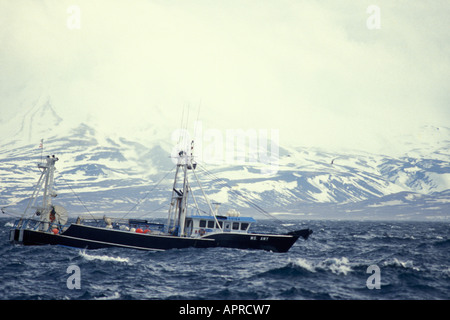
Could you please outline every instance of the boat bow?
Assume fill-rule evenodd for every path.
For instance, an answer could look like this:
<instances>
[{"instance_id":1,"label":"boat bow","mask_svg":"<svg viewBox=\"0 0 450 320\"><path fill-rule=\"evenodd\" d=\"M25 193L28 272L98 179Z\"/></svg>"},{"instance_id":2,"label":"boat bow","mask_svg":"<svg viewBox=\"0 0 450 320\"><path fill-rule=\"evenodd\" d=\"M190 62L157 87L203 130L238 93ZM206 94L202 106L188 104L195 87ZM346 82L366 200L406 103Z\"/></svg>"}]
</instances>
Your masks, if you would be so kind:
<instances>
[{"instance_id":1,"label":"boat bow","mask_svg":"<svg viewBox=\"0 0 450 320\"><path fill-rule=\"evenodd\" d=\"M287 233L287 235L291 235L298 238L299 237L301 237L307 240L309 236L313 233L313 230L309 229L300 229L302 230L298 230L292 231Z\"/></svg>"}]
</instances>

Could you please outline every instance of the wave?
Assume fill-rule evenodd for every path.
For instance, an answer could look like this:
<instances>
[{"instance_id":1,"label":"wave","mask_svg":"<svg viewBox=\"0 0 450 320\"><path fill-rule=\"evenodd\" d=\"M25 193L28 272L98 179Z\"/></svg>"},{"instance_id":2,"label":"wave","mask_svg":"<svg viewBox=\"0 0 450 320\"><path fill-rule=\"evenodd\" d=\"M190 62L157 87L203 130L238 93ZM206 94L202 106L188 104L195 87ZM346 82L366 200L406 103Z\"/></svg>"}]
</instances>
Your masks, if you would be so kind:
<instances>
[{"instance_id":1,"label":"wave","mask_svg":"<svg viewBox=\"0 0 450 320\"><path fill-rule=\"evenodd\" d=\"M297 267L313 273L320 271L326 271L324 272L330 271L334 274L338 274L347 275L348 273L353 271L350 264L349 260L345 256L340 258L328 258L322 261L316 262L311 261L303 258L297 258L292 264Z\"/></svg>"},{"instance_id":2,"label":"wave","mask_svg":"<svg viewBox=\"0 0 450 320\"><path fill-rule=\"evenodd\" d=\"M162 252L147 252L117 248L109 248L94 250L76 250L60 247L11 245L8 241L9 231L5 220L0 226L3 241L0 247L0 264L2 272L2 286L8 290L0 290L0 299L50 299L97 300L188 299L201 300L206 299L233 300L296 299L448 299L450 275L447 251L450 247L447 224L442 223L434 225L435 231L417 225L415 229L401 222L394 228L376 223L358 224L351 222L315 222L318 226L313 238L298 243L285 255L265 251L216 248L201 249L197 248L169 250ZM57 266L75 264L81 268L81 290L68 290L64 284L69 275L65 269ZM368 290L366 282L371 274L366 272L370 265L377 265L380 269L381 290ZM262 224L268 230L276 229L280 225ZM63 279L62 285L55 286L52 279Z\"/></svg>"},{"instance_id":3,"label":"wave","mask_svg":"<svg viewBox=\"0 0 450 320\"><path fill-rule=\"evenodd\" d=\"M296 224L292 223L282 223L281 225L285 227L288 227L293 226Z\"/></svg>"},{"instance_id":4,"label":"wave","mask_svg":"<svg viewBox=\"0 0 450 320\"><path fill-rule=\"evenodd\" d=\"M450 267L448 267L448 268L443 270L442 273L447 276L450 277Z\"/></svg>"},{"instance_id":5,"label":"wave","mask_svg":"<svg viewBox=\"0 0 450 320\"><path fill-rule=\"evenodd\" d=\"M129 258L115 257L110 256L106 255L93 255L86 253L86 250L81 250L80 252L79 250L79 255L85 259L90 261L97 260L105 261L120 262L129 263Z\"/></svg>"},{"instance_id":6,"label":"wave","mask_svg":"<svg viewBox=\"0 0 450 320\"><path fill-rule=\"evenodd\" d=\"M303 258L298 258L293 264L307 271L312 272L316 272L316 268L313 262Z\"/></svg>"},{"instance_id":7,"label":"wave","mask_svg":"<svg viewBox=\"0 0 450 320\"><path fill-rule=\"evenodd\" d=\"M116 300L120 298L121 296L119 292L114 292L111 296L95 297L94 296L94 300Z\"/></svg>"},{"instance_id":8,"label":"wave","mask_svg":"<svg viewBox=\"0 0 450 320\"><path fill-rule=\"evenodd\" d=\"M411 269L415 271L420 271L420 269L414 265L413 261L409 260L405 261L402 261L396 258L394 258L383 262L381 265L381 266L386 267L398 267L406 269Z\"/></svg>"},{"instance_id":9,"label":"wave","mask_svg":"<svg viewBox=\"0 0 450 320\"><path fill-rule=\"evenodd\" d=\"M439 240L432 244L434 245L432 246L434 246L440 249L450 247L450 239L442 240L444 239L437 239Z\"/></svg>"},{"instance_id":10,"label":"wave","mask_svg":"<svg viewBox=\"0 0 450 320\"><path fill-rule=\"evenodd\" d=\"M374 239L378 237L377 235L372 235L366 234L362 235L356 234L352 236L354 237L353 238L368 240L370 240Z\"/></svg>"}]
</instances>

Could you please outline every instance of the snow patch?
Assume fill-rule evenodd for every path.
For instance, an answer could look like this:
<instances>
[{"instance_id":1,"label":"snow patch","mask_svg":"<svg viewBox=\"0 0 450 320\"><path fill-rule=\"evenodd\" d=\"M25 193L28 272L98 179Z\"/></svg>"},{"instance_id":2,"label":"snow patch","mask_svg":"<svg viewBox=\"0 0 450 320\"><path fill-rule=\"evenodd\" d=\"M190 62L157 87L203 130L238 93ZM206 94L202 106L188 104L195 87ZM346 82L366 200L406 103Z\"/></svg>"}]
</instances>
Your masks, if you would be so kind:
<instances>
[{"instance_id":1,"label":"snow patch","mask_svg":"<svg viewBox=\"0 0 450 320\"><path fill-rule=\"evenodd\" d=\"M378 207L389 206L400 205L404 204L404 202L400 200L389 200L391 201L387 201L375 204L368 205L368 207Z\"/></svg>"}]
</instances>

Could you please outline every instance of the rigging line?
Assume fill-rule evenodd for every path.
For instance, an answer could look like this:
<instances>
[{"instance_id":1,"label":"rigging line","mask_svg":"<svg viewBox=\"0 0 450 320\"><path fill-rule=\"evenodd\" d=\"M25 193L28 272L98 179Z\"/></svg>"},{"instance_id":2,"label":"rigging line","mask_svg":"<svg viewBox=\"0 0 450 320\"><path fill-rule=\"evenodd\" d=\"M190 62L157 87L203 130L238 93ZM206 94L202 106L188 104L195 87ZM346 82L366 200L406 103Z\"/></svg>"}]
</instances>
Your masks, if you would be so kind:
<instances>
[{"instance_id":1,"label":"rigging line","mask_svg":"<svg viewBox=\"0 0 450 320\"><path fill-rule=\"evenodd\" d=\"M99 221L95 218L95 217L89 210L84 203L80 198L76 192L73 189L67 181L66 179L61 176L60 177L66 184L70 189L74 195L75 195L78 200L82 205L89 215L97 222Z\"/></svg>"},{"instance_id":2,"label":"rigging line","mask_svg":"<svg viewBox=\"0 0 450 320\"><path fill-rule=\"evenodd\" d=\"M44 169L41 173L41 175L37 183L32 195L24 212L23 213L21 218L23 218L26 214L29 208L34 206L38 197L39 194L42 187L44 175L45 175L45 170L47 169Z\"/></svg>"},{"instance_id":3,"label":"rigging line","mask_svg":"<svg viewBox=\"0 0 450 320\"><path fill-rule=\"evenodd\" d=\"M191 141L194 141L197 137L197 129L199 125L199 119L201 107L201 99L200 102L197 113L197 118L195 123L194 124L194 131L192 139L194 139Z\"/></svg>"},{"instance_id":4,"label":"rigging line","mask_svg":"<svg viewBox=\"0 0 450 320\"><path fill-rule=\"evenodd\" d=\"M139 200L128 212L121 217L122 219L129 214L139 206L149 195L168 175L170 173L171 173L176 166L176 164L172 169L165 174L153 187L153 188L146 193L144 197Z\"/></svg>"},{"instance_id":5,"label":"rigging line","mask_svg":"<svg viewBox=\"0 0 450 320\"><path fill-rule=\"evenodd\" d=\"M277 220L282 226L283 221L268 212L255 203L250 199L239 191L233 190L231 185L230 185L224 180L217 176L213 173L206 169L204 166L200 165L200 167L204 172L215 180L218 181L222 182L228 187L230 192L235 195L240 197L246 201L254 208L259 212L275 220ZM289 229L283 226L286 230L290 230Z\"/></svg>"},{"instance_id":6,"label":"rigging line","mask_svg":"<svg viewBox=\"0 0 450 320\"><path fill-rule=\"evenodd\" d=\"M196 197L189 183L188 187L190 191L190 195L192 196L195 206L197 210L198 213L200 210L198 203L196 199Z\"/></svg>"},{"instance_id":7,"label":"rigging line","mask_svg":"<svg viewBox=\"0 0 450 320\"><path fill-rule=\"evenodd\" d=\"M220 226L220 225L215 214L213 210L210 202L208 197L206 195L202 187L195 171L196 170L192 170L193 173L195 177L205 199L210 209L210 214L214 217L215 221L219 227L220 230L223 230L222 226Z\"/></svg>"},{"instance_id":8,"label":"rigging line","mask_svg":"<svg viewBox=\"0 0 450 320\"><path fill-rule=\"evenodd\" d=\"M242 192L238 190L234 190L232 186L222 179L216 176L215 174L211 173L212 177L215 177L217 181L222 182L229 188L230 188L230 193L231 193L236 196L240 197L245 200L253 207L258 211L261 213L268 215L270 215L270 213L268 212L253 201L247 196L242 193Z\"/></svg>"},{"instance_id":9,"label":"rigging line","mask_svg":"<svg viewBox=\"0 0 450 320\"><path fill-rule=\"evenodd\" d=\"M1 212L6 215L10 215L12 217L23 219L23 212L21 212L14 210L10 210L8 207L10 206L6 206L1 208Z\"/></svg>"},{"instance_id":10,"label":"rigging line","mask_svg":"<svg viewBox=\"0 0 450 320\"><path fill-rule=\"evenodd\" d=\"M187 113L185 123L183 130L183 144L182 148L188 148L190 141L187 140L188 135L189 136L188 130L189 124L189 120L190 106L188 103L187 108ZM187 153L187 150L186 151Z\"/></svg>"},{"instance_id":11,"label":"rigging line","mask_svg":"<svg viewBox=\"0 0 450 320\"><path fill-rule=\"evenodd\" d=\"M244 199L245 200L253 207L258 211L263 214L270 215L270 213L269 213L259 206L252 201L247 197L244 195L239 191L233 190L231 185L230 185L224 180L219 177L202 166L200 166L203 171L208 175L215 181L223 183L230 189L230 193L231 193Z\"/></svg>"},{"instance_id":12,"label":"rigging line","mask_svg":"<svg viewBox=\"0 0 450 320\"><path fill-rule=\"evenodd\" d=\"M149 212L145 212L140 215L140 216L149 215L158 211L166 207L168 205L166 204L163 205Z\"/></svg>"},{"instance_id":13,"label":"rigging line","mask_svg":"<svg viewBox=\"0 0 450 320\"><path fill-rule=\"evenodd\" d=\"M187 114L186 121L185 130L187 131L189 124L189 118L190 108L190 104L188 104L187 107Z\"/></svg>"},{"instance_id":14,"label":"rigging line","mask_svg":"<svg viewBox=\"0 0 450 320\"><path fill-rule=\"evenodd\" d=\"M202 100L200 100L197 114L197 123L199 121L200 109L201 111Z\"/></svg>"},{"instance_id":15,"label":"rigging line","mask_svg":"<svg viewBox=\"0 0 450 320\"><path fill-rule=\"evenodd\" d=\"M64 224L58 223L54 221L54 222L47 221L43 221L43 220L31 217L29 218L27 218L23 221L27 221L38 222L39 224L43 224L47 223L51 225L61 226L65 226L69 223ZM4 212L4 214L9 215L12 217L16 217L17 219L17 216L15 216L12 214ZM22 218L19 220L23 220Z\"/></svg>"},{"instance_id":16,"label":"rigging line","mask_svg":"<svg viewBox=\"0 0 450 320\"><path fill-rule=\"evenodd\" d=\"M188 132L188 129L190 106L189 104L183 106L182 115L179 130L178 147L180 147L183 151L183 149L188 147L188 143L191 141L187 141L187 137L191 137L190 136Z\"/></svg>"},{"instance_id":17,"label":"rigging line","mask_svg":"<svg viewBox=\"0 0 450 320\"><path fill-rule=\"evenodd\" d=\"M181 130L183 127L184 114L185 106L183 105L182 115L179 129ZM178 144L182 143L181 142L181 136L182 138L181 132L178 140Z\"/></svg>"}]
</instances>

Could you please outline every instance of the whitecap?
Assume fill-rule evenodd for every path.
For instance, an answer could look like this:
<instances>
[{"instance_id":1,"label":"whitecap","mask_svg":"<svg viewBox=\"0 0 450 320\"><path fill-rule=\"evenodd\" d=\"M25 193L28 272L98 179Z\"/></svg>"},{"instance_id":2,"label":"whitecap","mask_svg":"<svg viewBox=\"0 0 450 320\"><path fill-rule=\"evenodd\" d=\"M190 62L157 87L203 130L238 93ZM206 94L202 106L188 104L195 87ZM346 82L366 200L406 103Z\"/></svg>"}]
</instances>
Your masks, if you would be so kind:
<instances>
[{"instance_id":1,"label":"whitecap","mask_svg":"<svg viewBox=\"0 0 450 320\"><path fill-rule=\"evenodd\" d=\"M302 258L298 258L294 263L296 265L311 272L316 272L315 267L313 263L307 260Z\"/></svg>"},{"instance_id":2,"label":"whitecap","mask_svg":"<svg viewBox=\"0 0 450 320\"><path fill-rule=\"evenodd\" d=\"M409 260L405 261L402 261L396 258L394 258L385 262L384 261L384 266L392 266L401 267L407 269L411 269L416 271L420 271L420 269L419 268L414 266L413 261Z\"/></svg>"},{"instance_id":3,"label":"whitecap","mask_svg":"<svg viewBox=\"0 0 450 320\"><path fill-rule=\"evenodd\" d=\"M344 257L340 258L328 258L324 261L320 263L322 268L330 270L332 273L337 274L341 274L346 275L350 272L352 271L348 258Z\"/></svg>"},{"instance_id":4,"label":"whitecap","mask_svg":"<svg viewBox=\"0 0 450 320\"><path fill-rule=\"evenodd\" d=\"M86 253L86 250L82 250L80 251L79 252L80 256L90 261L96 260L107 261L120 262L129 263L129 258L115 257L110 256L106 255L93 255Z\"/></svg>"},{"instance_id":5,"label":"whitecap","mask_svg":"<svg viewBox=\"0 0 450 320\"><path fill-rule=\"evenodd\" d=\"M6 222L4 225L4 227L14 227L14 223L10 222Z\"/></svg>"},{"instance_id":6,"label":"whitecap","mask_svg":"<svg viewBox=\"0 0 450 320\"><path fill-rule=\"evenodd\" d=\"M370 240L375 238L378 236L366 234L362 235L355 234L354 236L353 234L353 238L368 240Z\"/></svg>"},{"instance_id":7,"label":"whitecap","mask_svg":"<svg viewBox=\"0 0 450 320\"><path fill-rule=\"evenodd\" d=\"M298 258L294 263L298 266L308 271L313 272L317 272L317 270L330 271L335 274L341 274L346 275L352 271L349 260L345 256L340 258L328 258L322 261L318 262L314 262L307 260L303 258Z\"/></svg>"},{"instance_id":8,"label":"whitecap","mask_svg":"<svg viewBox=\"0 0 450 320\"><path fill-rule=\"evenodd\" d=\"M120 298L120 293L118 292L114 292L111 296L99 297L94 297L95 300L115 300Z\"/></svg>"}]
</instances>

